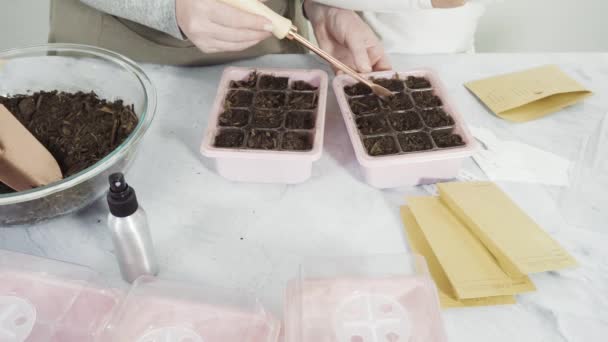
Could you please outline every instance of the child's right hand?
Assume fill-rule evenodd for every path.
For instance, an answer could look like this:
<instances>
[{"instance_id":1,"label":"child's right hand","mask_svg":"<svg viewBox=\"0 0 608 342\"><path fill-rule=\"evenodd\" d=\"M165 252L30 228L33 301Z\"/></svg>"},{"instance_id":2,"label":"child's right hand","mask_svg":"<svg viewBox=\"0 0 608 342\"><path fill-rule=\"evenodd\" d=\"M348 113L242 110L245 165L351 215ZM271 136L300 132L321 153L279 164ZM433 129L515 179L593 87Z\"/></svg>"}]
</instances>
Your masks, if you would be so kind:
<instances>
[{"instance_id":1,"label":"child's right hand","mask_svg":"<svg viewBox=\"0 0 608 342\"><path fill-rule=\"evenodd\" d=\"M431 0L432 4L434 8L452 8L464 6L466 4L467 0Z\"/></svg>"}]
</instances>

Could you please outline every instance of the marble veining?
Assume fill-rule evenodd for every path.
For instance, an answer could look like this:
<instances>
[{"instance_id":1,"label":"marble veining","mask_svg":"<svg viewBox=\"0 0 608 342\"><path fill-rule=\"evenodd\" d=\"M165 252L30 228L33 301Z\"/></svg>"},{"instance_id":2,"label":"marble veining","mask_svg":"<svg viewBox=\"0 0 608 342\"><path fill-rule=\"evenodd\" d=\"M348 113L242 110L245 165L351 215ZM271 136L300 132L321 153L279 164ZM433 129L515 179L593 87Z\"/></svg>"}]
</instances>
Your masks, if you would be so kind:
<instances>
[{"instance_id":1,"label":"marble veining","mask_svg":"<svg viewBox=\"0 0 608 342\"><path fill-rule=\"evenodd\" d=\"M223 66L188 68L147 65L146 69L157 88L159 97L157 117L146 136L127 179L136 189L141 203L147 211L163 274L175 278L253 291L270 310L280 315L285 281L295 276L299 262L313 256L402 253L408 250L398 212L407 195L424 195L424 189L411 187L380 191L369 187L361 181L357 163L333 95L329 95L324 154L314 167L312 180L300 185L235 184L223 179L212 170L212 163L200 156L198 150ZM573 160L579 152L580 144L608 110L608 54L478 54L449 56L391 56L396 70L431 68L437 70L459 109L470 124L490 128L502 139L516 139ZM450 341L602 342L608 339L608 222L596 222L596 227L580 228L566 224L558 204L560 189L541 185L500 184L523 208L574 255L581 265L578 269L532 275L539 291L519 296L517 305L509 306L444 310L443 315ZM464 81L548 63L557 64L596 93L582 103L540 120L522 124L515 124L493 117L463 86ZM30 227L0 228L0 248L18 251L87 265L112 279L120 279L105 223L107 211L104 201L99 202L73 215ZM242 66L328 69L312 56L265 56L237 63ZM481 172L472 161L465 165L470 172Z\"/></svg>"}]
</instances>

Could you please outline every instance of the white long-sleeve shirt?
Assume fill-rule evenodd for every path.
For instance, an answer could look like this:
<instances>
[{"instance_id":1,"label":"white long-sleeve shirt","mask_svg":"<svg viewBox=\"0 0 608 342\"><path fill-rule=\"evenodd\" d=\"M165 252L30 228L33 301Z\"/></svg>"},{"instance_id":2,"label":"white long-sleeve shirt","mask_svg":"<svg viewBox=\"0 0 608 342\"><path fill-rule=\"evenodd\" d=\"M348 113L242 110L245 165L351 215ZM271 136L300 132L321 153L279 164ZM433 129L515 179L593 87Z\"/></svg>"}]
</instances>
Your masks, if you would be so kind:
<instances>
[{"instance_id":1,"label":"white long-sleeve shirt","mask_svg":"<svg viewBox=\"0 0 608 342\"><path fill-rule=\"evenodd\" d=\"M387 53L431 54L436 53L457 53L474 51L474 39L478 21L485 9L484 3L492 0L473 0L460 7L448 9L437 9L432 7L431 0L313 0L316 2L331 6L354 10L362 13L362 16L382 40Z\"/></svg>"}]
</instances>

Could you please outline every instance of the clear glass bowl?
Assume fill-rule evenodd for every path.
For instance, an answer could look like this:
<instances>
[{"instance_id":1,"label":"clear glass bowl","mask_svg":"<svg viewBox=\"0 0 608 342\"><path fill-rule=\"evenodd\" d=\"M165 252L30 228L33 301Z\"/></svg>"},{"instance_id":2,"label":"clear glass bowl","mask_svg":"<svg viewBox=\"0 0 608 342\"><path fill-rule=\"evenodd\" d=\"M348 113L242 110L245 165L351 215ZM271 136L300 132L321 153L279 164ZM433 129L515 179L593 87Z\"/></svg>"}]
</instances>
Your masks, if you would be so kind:
<instances>
[{"instance_id":1,"label":"clear glass bowl","mask_svg":"<svg viewBox=\"0 0 608 342\"><path fill-rule=\"evenodd\" d=\"M156 108L156 92L150 80L142 69L132 60L111 51L95 47L71 44L50 44L41 46L10 50L0 52L0 95L4 96L54 90L73 92L80 91L88 92L93 91L101 98L112 100L122 99L127 104L133 104L139 119L138 125L128 138L110 154L90 167L61 181L27 191L0 195L0 226L20 224L29 224L76 211L91 204L105 193L107 186L107 176L113 172L124 171L130 166L142 137L151 124Z\"/></svg>"}]
</instances>

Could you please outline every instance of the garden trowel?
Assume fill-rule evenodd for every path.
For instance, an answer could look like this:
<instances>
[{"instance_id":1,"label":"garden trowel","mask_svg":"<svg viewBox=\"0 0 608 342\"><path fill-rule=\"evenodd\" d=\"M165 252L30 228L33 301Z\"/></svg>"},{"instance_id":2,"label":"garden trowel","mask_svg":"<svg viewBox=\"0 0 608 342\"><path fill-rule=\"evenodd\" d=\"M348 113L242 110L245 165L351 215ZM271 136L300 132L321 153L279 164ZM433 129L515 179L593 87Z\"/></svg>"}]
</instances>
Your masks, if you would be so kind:
<instances>
[{"instance_id":1,"label":"garden trowel","mask_svg":"<svg viewBox=\"0 0 608 342\"><path fill-rule=\"evenodd\" d=\"M376 84L360 75L359 73L316 46L302 36L297 33L297 29L290 20L278 14L258 0L220 0L223 2L244 11L262 16L272 22L273 26L273 35L279 39L288 39L293 40L302 45L324 59L336 68L356 79L356 80L365 84L372 89L373 93L381 97L388 97L392 95L391 91L381 86Z\"/></svg>"},{"instance_id":2,"label":"garden trowel","mask_svg":"<svg viewBox=\"0 0 608 342\"><path fill-rule=\"evenodd\" d=\"M62 174L58 163L50 153L17 119L7 108L0 104L0 181L10 187L17 191L22 191L45 185L62 179Z\"/></svg>"}]
</instances>

